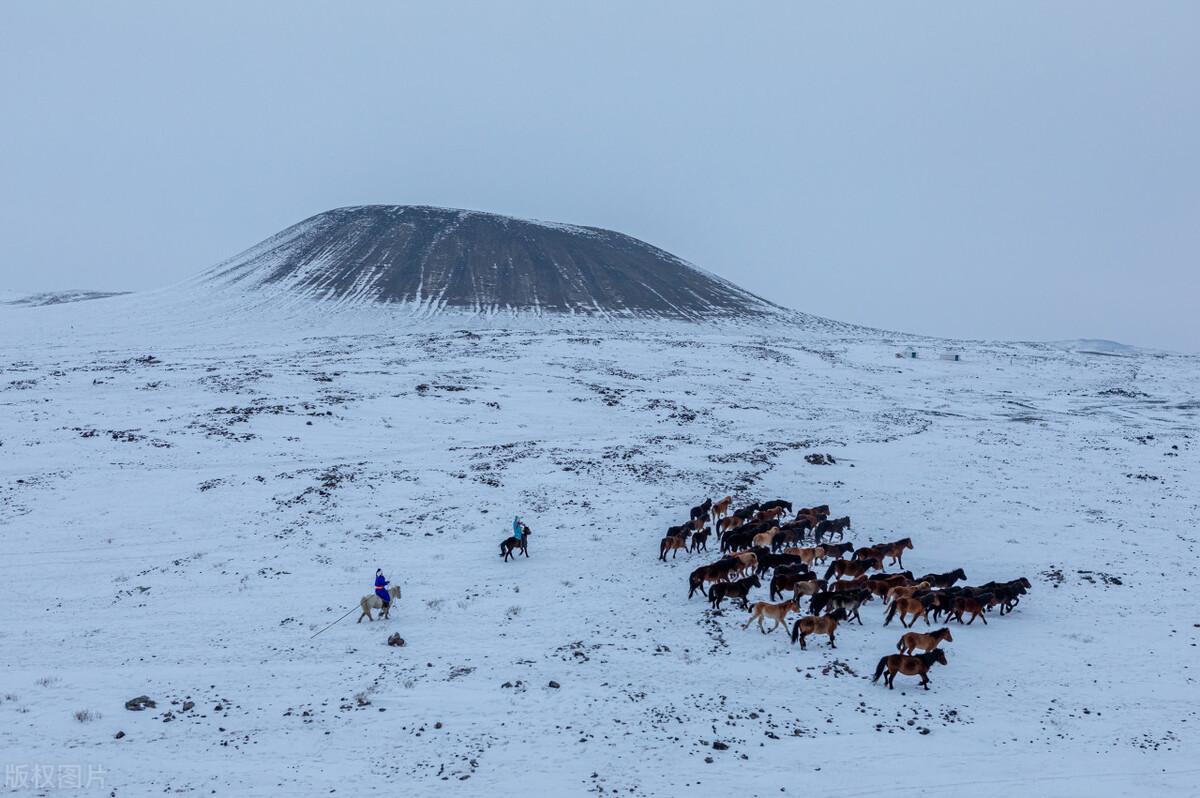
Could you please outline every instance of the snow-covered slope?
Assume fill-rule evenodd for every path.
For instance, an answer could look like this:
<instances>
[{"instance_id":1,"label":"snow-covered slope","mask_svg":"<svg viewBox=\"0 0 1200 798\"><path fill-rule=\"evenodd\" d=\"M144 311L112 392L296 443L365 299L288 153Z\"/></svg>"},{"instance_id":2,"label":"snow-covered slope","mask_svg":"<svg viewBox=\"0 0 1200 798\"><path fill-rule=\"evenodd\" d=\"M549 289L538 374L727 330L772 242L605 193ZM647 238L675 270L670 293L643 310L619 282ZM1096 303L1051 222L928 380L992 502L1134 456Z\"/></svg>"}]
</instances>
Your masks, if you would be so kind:
<instances>
[{"instance_id":1,"label":"snow-covered slope","mask_svg":"<svg viewBox=\"0 0 1200 798\"><path fill-rule=\"evenodd\" d=\"M1198 361L1194 357L1140 354L1108 359L1052 346L956 343L964 362L894 359L902 340L823 328L647 322L616 327L599 319L524 325L473 315L398 322L351 314L300 324L297 316L183 318L122 297L61 308L0 309L0 518L4 556L0 738L12 790L39 765L96 776L86 794L360 794L565 795L998 794L1018 790L1035 795L1187 794L1195 785L1198 747L1196 574ZM660 535L704 495L823 502L852 517L854 542L914 538L904 564L918 573L964 567L972 584L1028 576L1034 588L1012 615L958 629L928 693L902 677L892 692L866 678L902 633L873 602L831 651L822 639L805 650L741 626L745 613L686 599L686 573L715 554L656 561ZM356 613L313 638L368 592L376 566L404 588L391 621L354 624ZM496 549L516 511L534 528L529 558L502 564ZM130 713L123 702L147 693L158 709ZM833 453L837 466L809 466L808 452ZM384 644L398 630L406 647Z\"/></svg>"}]
</instances>

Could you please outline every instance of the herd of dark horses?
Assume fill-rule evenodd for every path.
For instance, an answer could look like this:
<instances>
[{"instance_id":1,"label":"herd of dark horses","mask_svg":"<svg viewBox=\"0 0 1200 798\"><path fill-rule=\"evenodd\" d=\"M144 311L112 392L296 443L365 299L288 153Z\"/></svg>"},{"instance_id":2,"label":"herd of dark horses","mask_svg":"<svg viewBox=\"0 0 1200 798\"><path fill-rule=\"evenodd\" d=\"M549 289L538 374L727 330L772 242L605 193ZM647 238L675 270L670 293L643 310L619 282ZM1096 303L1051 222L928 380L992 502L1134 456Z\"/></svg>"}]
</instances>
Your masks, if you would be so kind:
<instances>
[{"instance_id":1,"label":"herd of dark horses","mask_svg":"<svg viewBox=\"0 0 1200 798\"><path fill-rule=\"evenodd\" d=\"M793 504L782 499L731 509L731 496L716 502L709 499L691 509L689 522L670 527L660 542L659 559L675 558L678 552L707 552L709 537L716 530L720 559L694 569L689 576L689 599L699 590L716 612L727 599L751 613L744 627L756 621L764 635L783 625L786 633L788 613L801 613L801 599L807 599L808 613L792 622L791 640L805 648L808 636L824 636L835 649L838 624L855 622L863 626L860 609L877 598L885 604L885 626L898 617L903 627L914 630L903 635L895 648L901 653L881 657L872 682L882 677L890 689L897 673L918 676L927 691L932 664L948 664L941 643L954 640L947 626L922 634L913 629L918 620L938 622L953 620L970 625L978 618L986 625L988 612L996 609L1001 616L1011 613L1032 585L1026 577L974 586L958 585L968 579L962 568L915 577L911 571L886 572L887 567L903 568L904 551L914 549L911 538L859 547L843 540L845 530L851 528L850 517L831 519L828 504L793 511ZM751 602L750 591L763 588L765 580L770 600ZM829 561L822 576L812 569ZM763 622L767 619L775 621L768 631Z\"/></svg>"}]
</instances>

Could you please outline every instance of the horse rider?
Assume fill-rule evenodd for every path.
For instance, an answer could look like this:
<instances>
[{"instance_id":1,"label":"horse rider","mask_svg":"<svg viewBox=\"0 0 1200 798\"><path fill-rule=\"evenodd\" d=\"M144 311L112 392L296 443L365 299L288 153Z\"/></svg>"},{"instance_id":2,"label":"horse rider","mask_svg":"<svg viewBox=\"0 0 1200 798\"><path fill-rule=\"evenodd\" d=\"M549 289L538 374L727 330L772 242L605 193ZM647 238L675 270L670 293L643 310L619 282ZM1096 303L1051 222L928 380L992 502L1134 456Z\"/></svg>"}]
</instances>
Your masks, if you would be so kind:
<instances>
[{"instance_id":1,"label":"horse rider","mask_svg":"<svg viewBox=\"0 0 1200 798\"><path fill-rule=\"evenodd\" d=\"M513 536L518 542L522 541L524 533L524 525L519 516L514 516L513 525Z\"/></svg>"},{"instance_id":2,"label":"horse rider","mask_svg":"<svg viewBox=\"0 0 1200 798\"><path fill-rule=\"evenodd\" d=\"M377 569L374 586L376 595L380 598L383 603L383 607L386 608L390 605L391 597L388 587L389 583L381 569Z\"/></svg>"}]
</instances>

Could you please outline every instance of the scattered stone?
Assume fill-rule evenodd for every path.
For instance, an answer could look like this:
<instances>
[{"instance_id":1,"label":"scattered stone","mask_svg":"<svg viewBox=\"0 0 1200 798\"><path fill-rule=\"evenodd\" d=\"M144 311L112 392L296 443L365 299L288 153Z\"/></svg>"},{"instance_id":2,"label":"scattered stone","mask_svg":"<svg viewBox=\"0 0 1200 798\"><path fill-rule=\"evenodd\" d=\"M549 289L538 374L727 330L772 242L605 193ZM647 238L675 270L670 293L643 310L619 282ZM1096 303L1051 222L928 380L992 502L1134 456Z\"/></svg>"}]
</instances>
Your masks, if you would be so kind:
<instances>
[{"instance_id":1,"label":"scattered stone","mask_svg":"<svg viewBox=\"0 0 1200 798\"><path fill-rule=\"evenodd\" d=\"M223 711L223 705L219 703L214 706L214 711L219 712Z\"/></svg>"},{"instance_id":2,"label":"scattered stone","mask_svg":"<svg viewBox=\"0 0 1200 798\"><path fill-rule=\"evenodd\" d=\"M406 645L405 640L401 637L399 633L394 633L388 637L387 643L389 646L402 647Z\"/></svg>"},{"instance_id":3,"label":"scattered stone","mask_svg":"<svg viewBox=\"0 0 1200 798\"><path fill-rule=\"evenodd\" d=\"M714 741L712 744L712 748L715 750L726 750L730 747L726 743L719 741Z\"/></svg>"},{"instance_id":4,"label":"scattered stone","mask_svg":"<svg viewBox=\"0 0 1200 798\"><path fill-rule=\"evenodd\" d=\"M434 728L437 729L442 729L444 725L440 721L435 723Z\"/></svg>"},{"instance_id":5,"label":"scattered stone","mask_svg":"<svg viewBox=\"0 0 1200 798\"><path fill-rule=\"evenodd\" d=\"M549 688L559 689L561 685L557 681L551 680L548 685Z\"/></svg>"},{"instance_id":6,"label":"scattered stone","mask_svg":"<svg viewBox=\"0 0 1200 798\"><path fill-rule=\"evenodd\" d=\"M125 709L133 711L141 711L147 708L156 708L156 702L145 695L142 695L125 702Z\"/></svg>"},{"instance_id":7,"label":"scattered stone","mask_svg":"<svg viewBox=\"0 0 1200 798\"><path fill-rule=\"evenodd\" d=\"M121 739L125 736L125 732L123 730L119 730L115 735L115 739Z\"/></svg>"},{"instance_id":8,"label":"scattered stone","mask_svg":"<svg viewBox=\"0 0 1200 798\"><path fill-rule=\"evenodd\" d=\"M181 707L181 711L189 711L194 708L195 704L193 701L185 701Z\"/></svg>"}]
</instances>

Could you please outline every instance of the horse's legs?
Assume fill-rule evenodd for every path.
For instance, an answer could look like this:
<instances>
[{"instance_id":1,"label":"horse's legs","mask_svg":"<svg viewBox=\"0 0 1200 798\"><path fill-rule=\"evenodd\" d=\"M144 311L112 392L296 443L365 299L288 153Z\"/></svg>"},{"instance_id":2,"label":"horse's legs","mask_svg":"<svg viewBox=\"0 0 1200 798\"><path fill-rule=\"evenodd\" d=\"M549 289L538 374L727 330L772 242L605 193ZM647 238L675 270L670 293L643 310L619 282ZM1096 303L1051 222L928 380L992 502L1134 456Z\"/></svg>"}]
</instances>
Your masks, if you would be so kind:
<instances>
[{"instance_id":1,"label":"horse's legs","mask_svg":"<svg viewBox=\"0 0 1200 798\"><path fill-rule=\"evenodd\" d=\"M803 631L799 637L799 642L802 650L806 650L806 641L807 633Z\"/></svg>"},{"instance_id":2,"label":"horse's legs","mask_svg":"<svg viewBox=\"0 0 1200 798\"><path fill-rule=\"evenodd\" d=\"M831 648L836 648L835 637L834 638L835 632L831 631L829 634L829 640Z\"/></svg>"},{"instance_id":3,"label":"horse's legs","mask_svg":"<svg viewBox=\"0 0 1200 798\"><path fill-rule=\"evenodd\" d=\"M979 616L982 621L984 625L987 625L986 617L985 613L981 610L979 614Z\"/></svg>"},{"instance_id":4,"label":"horse's legs","mask_svg":"<svg viewBox=\"0 0 1200 798\"><path fill-rule=\"evenodd\" d=\"M920 674L922 679L921 684L925 690L929 689L928 685L930 681L926 672Z\"/></svg>"}]
</instances>

